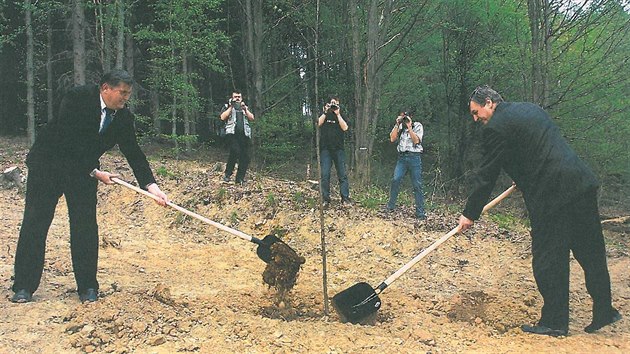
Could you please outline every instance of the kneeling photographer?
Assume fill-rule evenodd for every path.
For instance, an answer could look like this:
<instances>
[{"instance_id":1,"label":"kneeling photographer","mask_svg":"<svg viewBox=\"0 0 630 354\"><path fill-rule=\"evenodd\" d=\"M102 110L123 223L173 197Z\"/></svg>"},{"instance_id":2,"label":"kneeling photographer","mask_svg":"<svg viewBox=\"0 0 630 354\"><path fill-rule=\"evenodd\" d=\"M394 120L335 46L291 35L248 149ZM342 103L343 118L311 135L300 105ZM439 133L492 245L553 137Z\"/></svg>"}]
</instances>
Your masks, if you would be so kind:
<instances>
[{"instance_id":1,"label":"kneeling photographer","mask_svg":"<svg viewBox=\"0 0 630 354\"><path fill-rule=\"evenodd\" d=\"M390 133L390 142L397 142L398 159L392 180L389 200L386 207L386 211L390 212L395 209L397 199L400 189L400 185L405 174L409 171L413 188L415 200L415 218L422 220L426 219L422 182L422 170L421 155L423 148L421 144L423 136L423 125L419 122L414 122L412 113L408 110L401 110Z\"/></svg>"}]
</instances>

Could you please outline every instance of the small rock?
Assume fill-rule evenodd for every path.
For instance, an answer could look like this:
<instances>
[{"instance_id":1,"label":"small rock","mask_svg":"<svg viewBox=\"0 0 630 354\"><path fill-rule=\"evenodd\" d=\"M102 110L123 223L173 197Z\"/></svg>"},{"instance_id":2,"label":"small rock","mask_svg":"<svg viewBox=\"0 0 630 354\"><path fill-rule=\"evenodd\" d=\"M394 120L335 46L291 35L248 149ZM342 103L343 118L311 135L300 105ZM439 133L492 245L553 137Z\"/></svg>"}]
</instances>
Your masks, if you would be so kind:
<instances>
[{"instance_id":1,"label":"small rock","mask_svg":"<svg viewBox=\"0 0 630 354\"><path fill-rule=\"evenodd\" d=\"M165 343L166 341L165 337L160 335L153 337L150 340L149 338L148 344L152 346L158 346Z\"/></svg>"}]
</instances>

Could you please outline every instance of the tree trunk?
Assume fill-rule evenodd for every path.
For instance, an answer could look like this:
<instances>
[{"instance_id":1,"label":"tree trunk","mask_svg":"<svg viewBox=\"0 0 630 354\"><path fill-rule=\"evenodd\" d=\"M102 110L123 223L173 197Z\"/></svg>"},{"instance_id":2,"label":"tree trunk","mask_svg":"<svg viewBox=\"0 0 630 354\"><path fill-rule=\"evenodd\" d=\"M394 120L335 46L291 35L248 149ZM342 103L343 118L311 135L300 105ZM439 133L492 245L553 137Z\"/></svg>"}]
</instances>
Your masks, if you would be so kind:
<instances>
[{"instance_id":1,"label":"tree trunk","mask_svg":"<svg viewBox=\"0 0 630 354\"><path fill-rule=\"evenodd\" d=\"M158 136L162 133L161 130L160 107L159 92L157 88L153 87L150 92L150 107L151 113L153 117L153 131L156 136Z\"/></svg>"},{"instance_id":2,"label":"tree trunk","mask_svg":"<svg viewBox=\"0 0 630 354\"><path fill-rule=\"evenodd\" d=\"M247 56L250 67L253 92L252 103L253 112L260 119L264 112L264 106L262 97L263 87L263 60L262 49L263 29L262 0L245 0L245 7L247 30L246 34L247 52Z\"/></svg>"},{"instance_id":3,"label":"tree trunk","mask_svg":"<svg viewBox=\"0 0 630 354\"><path fill-rule=\"evenodd\" d=\"M551 47L549 34L551 30L549 21L550 13L550 7L549 0L527 0L528 12L531 36L531 49L532 71L531 75L532 79L531 90L532 101L537 103L544 107L548 106L549 102L549 65L551 53Z\"/></svg>"},{"instance_id":4,"label":"tree trunk","mask_svg":"<svg viewBox=\"0 0 630 354\"><path fill-rule=\"evenodd\" d=\"M192 152L192 147L190 139L191 132L190 125L191 125L190 118L190 113L189 104L190 94L188 88L185 88L183 94L183 104L182 106L184 122L184 129L185 145L186 153ZM184 52L182 55L182 73L185 79L187 86L190 84L189 79L188 55Z\"/></svg>"},{"instance_id":5,"label":"tree trunk","mask_svg":"<svg viewBox=\"0 0 630 354\"><path fill-rule=\"evenodd\" d=\"M31 0L24 0L25 14L25 26L27 43L26 44L26 61L27 91L27 131L29 146L32 146L35 140L35 123L34 100L34 44L32 23L31 19L32 13L32 9Z\"/></svg>"},{"instance_id":6,"label":"tree trunk","mask_svg":"<svg viewBox=\"0 0 630 354\"><path fill-rule=\"evenodd\" d=\"M47 50L46 71L46 80L47 84L46 88L47 96L47 121L51 121L54 117L54 108L53 101L54 103L53 88L53 67L52 63L53 57L53 38L52 13L50 10L47 14L47 42L46 46Z\"/></svg>"},{"instance_id":7,"label":"tree trunk","mask_svg":"<svg viewBox=\"0 0 630 354\"><path fill-rule=\"evenodd\" d=\"M383 4L383 8L379 8L380 1L376 0L370 0L366 21L367 33L365 53L361 56L360 31L364 28L359 22L357 11L358 5L356 0L351 0L350 5L350 14L352 27L353 49L353 67L355 82L355 95L356 113L354 129L355 139L353 172L356 182L360 185L370 185L370 162L378 118L378 106L381 100L378 94L382 87L382 81L380 73L380 69L383 63L383 58L379 51L384 43L384 36L387 30L387 23L391 14L391 1L387 1Z\"/></svg>"},{"instance_id":8,"label":"tree trunk","mask_svg":"<svg viewBox=\"0 0 630 354\"><path fill-rule=\"evenodd\" d=\"M125 50L125 5L124 0L116 0L117 18L117 22L116 31L117 35L116 46L116 61L115 68L119 69L123 69L123 63Z\"/></svg>"},{"instance_id":9,"label":"tree trunk","mask_svg":"<svg viewBox=\"0 0 630 354\"><path fill-rule=\"evenodd\" d=\"M84 85L86 82L86 61L85 38L85 17L82 0L73 0L72 32L73 44L74 79L75 85Z\"/></svg>"}]
</instances>

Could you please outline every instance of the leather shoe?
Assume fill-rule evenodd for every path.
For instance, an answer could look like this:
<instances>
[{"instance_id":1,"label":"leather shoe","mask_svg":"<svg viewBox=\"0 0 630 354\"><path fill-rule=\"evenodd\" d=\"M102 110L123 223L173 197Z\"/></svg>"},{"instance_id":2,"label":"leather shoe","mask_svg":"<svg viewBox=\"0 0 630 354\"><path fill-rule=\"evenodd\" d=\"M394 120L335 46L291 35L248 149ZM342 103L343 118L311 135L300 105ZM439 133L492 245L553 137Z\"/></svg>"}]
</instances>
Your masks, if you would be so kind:
<instances>
[{"instance_id":1,"label":"leather shoe","mask_svg":"<svg viewBox=\"0 0 630 354\"><path fill-rule=\"evenodd\" d=\"M89 302L94 302L98 300L98 292L96 289L92 288L88 288L84 293L80 293L79 296L80 300L82 303Z\"/></svg>"},{"instance_id":2,"label":"leather shoe","mask_svg":"<svg viewBox=\"0 0 630 354\"><path fill-rule=\"evenodd\" d=\"M584 331L588 333L592 333L602 328L603 327L616 322L622 319L621 314L614 308L611 313L607 316L594 316L592 323L585 327Z\"/></svg>"},{"instance_id":3,"label":"leather shoe","mask_svg":"<svg viewBox=\"0 0 630 354\"><path fill-rule=\"evenodd\" d=\"M563 329L553 329L545 326L539 325L530 326L528 325L522 325L521 328L523 332L541 335L546 335L555 337L562 336L566 336L569 330Z\"/></svg>"},{"instance_id":4,"label":"leather shoe","mask_svg":"<svg viewBox=\"0 0 630 354\"><path fill-rule=\"evenodd\" d=\"M32 300L32 293L25 289L21 289L16 292L15 293L11 299L12 303L24 303L31 302Z\"/></svg>"}]
</instances>

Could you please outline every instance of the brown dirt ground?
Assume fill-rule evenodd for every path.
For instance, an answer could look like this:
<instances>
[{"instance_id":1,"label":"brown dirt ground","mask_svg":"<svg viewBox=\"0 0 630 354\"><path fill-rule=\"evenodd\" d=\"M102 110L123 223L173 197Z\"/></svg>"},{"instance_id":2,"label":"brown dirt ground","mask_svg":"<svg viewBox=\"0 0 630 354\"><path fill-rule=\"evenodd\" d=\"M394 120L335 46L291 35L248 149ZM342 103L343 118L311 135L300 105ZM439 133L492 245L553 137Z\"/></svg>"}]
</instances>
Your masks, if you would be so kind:
<instances>
[{"instance_id":1,"label":"brown dirt ground","mask_svg":"<svg viewBox=\"0 0 630 354\"><path fill-rule=\"evenodd\" d=\"M25 199L17 188L0 188L2 215L0 226L0 278L3 284L0 296L0 353L73 353L88 352L141 353L208 352L278 353L399 353L488 353L630 353L630 289L627 227L606 232L615 306L627 317L593 335L581 331L590 321L590 299L585 291L582 270L573 260L571 279L571 329L567 338L550 338L523 334L518 326L536 321L541 303L531 272L528 233L522 225L508 231L486 219L465 235L456 235L396 281L380 295L383 305L373 325L342 324L331 306L329 316L324 315L319 212L308 203L318 196L308 183L273 179L253 174L247 186L222 185L214 161L177 161L153 155L151 165L169 172L158 180L173 202L223 224L260 238L272 232L281 233L283 240L305 258L296 284L283 300L262 281L265 263L256 256L256 245L192 219L122 187L99 185L99 224L101 241L99 267L101 297L97 303L81 304L77 297L70 261L67 210L62 198L48 236L46 262L43 279L32 303L14 304L10 302L14 255ZM335 204L325 212L329 297L362 280L376 286L455 225L458 207L449 212L433 210L426 222L416 222L402 214L384 215L357 205L345 209ZM24 139L0 139L0 168L17 166L26 171L23 162L26 151ZM121 173L126 181L134 179L122 156L112 152L102 159L104 168Z\"/></svg>"}]
</instances>

